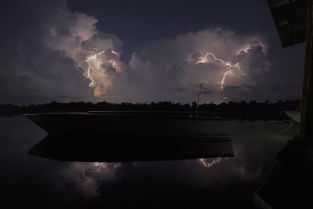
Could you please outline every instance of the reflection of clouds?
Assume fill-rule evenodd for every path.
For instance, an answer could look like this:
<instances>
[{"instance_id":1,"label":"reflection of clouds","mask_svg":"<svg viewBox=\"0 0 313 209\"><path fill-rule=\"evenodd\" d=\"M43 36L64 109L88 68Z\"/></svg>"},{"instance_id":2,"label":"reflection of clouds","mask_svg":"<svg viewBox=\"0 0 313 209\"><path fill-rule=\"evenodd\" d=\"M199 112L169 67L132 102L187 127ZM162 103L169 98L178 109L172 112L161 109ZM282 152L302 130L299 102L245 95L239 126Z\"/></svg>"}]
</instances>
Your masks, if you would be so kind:
<instances>
[{"instance_id":1,"label":"reflection of clouds","mask_svg":"<svg viewBox=\"0 0 313 209\"><path fill-rule=\"evenodd\" d=\"M93 162L91 163L94 168L95 168L97 172L103 174L101 175L106 175L107 173L107 171L112 171L112 169L114 169L120 166L120 164L118 163L113 163L97 162Z\"/></svg>"},{"instance_id":2,"label":"reflection of clouds","mask_svg":"<svg viewBox=\"0 0 313 209\"><path fill-rule=\"evenodd\" d=\"M97 191L99 184L100 184L104 181L113 179L115 174L116 168L120 167L121 163L116 163L94 162L90 163L84 162L73 162L75 163L71 163L69 167L67 167L64 171L65 175L70 178L70 179L77 187L79 191L80 191L88 198L98 195Z\"/></svg>"},{"instance_id":3,"label":"reflection of clouds","mask_svg":"<svg viewBox=\"0 0 313 209\"><path fill-rule=\"evenodd\" d=\"M223 158L222 157L219 157L215 158L200 158L199 160L202 164L204 167L208 167L209 168L216 164L220 163L221 162Z\"/></svg>"},{"instance_id":4,"label":"reflection of clouds","mask_svg":"<svg viewBox=\"0 0 313 209\"><path fill-rule=\"evenodd\" d=\"M108 195L120 195L121 199L135 197L138 192L142 190L153 192L154 188L158 188L162 186L162 190L170 189L167 182L170 182L178 188L182 185L191 185L199 187L208 188L227 189L229 185L240 185L244 187L257 185L270 170L275 160L276 154L285 144L291 135L276 135L262 133L255 124L250 122L237 122L234 128L236 131L231 136L233 143L235 158L204 158L195 160L175 161L139 162L127 163L105 163L101 162L89 163L71 163L66 170L66 176L70 178L76 185L78 190L84 194L87 198L100 195L109 198ZM279 130L287 124L276 124L271 128ZM137 192L121 194L117 191L128 191L130 187ZM137 188L133 188L135 184ZM118 188L115 192L114 188Z\"/></svg>"},{"instance_id":5,"label":"reflection of clouds","mask_svg":"<svg viewBox=\"0 0 313 209\"><path fill-rule=\"evenodd\" d=\"M235 157L224 160L208 168L203 166L199 160L120 163L107 163L99 162L91 163L65 162L43 159L27 155L27 150L47 134L26 118L22 117L15 117L11 118L0 118L0 150L0 159L1 163L0 176L4 180L1 189L5 192L4 203L20 202L24 205L41 208L43 204L49 203L50 208L78 208L82 205L92 203L97 204L86 208L119 208L115 205L124 203L125 208L144 202L149 207L149 203L158 203L170 201L178 208L183 208L190 202L190 208L199 208L208 203L214 208L232 208L230 207L218 207L220 202L227 197L239 199L237 195L251 194L261 182L264 176L268 174L274 163L277 153L296 132L282 135L275 135L262 131L255 122L240 122L234 123L234 131L231 136L233 143ZM276 132L288 126L288 124L266 123L266 128ZM205 159L208 163L213 159ZM233 207L233 199L229 203ZM27 203L23 202L27 198Z\"/></svg>"},{"instance_id":6,"label":"reflection of clouds","mask_svg":"<svg viewBox=\"0 0 313 209\"><path fill-rule=\"evenodd\" d=\"M260 166L255 169L251 169L251 167L245 165L240 162L236 161L236 158L229 167L228 165L228 172L226 173L230 173L232 174L231 176L235 178L238 178L242 180L247 182L256 180L260 178L264 167ZM224 157L226 158L220 157L216 157L218 158L200 158L199 160L203 166L207 168L211 168L216 165L221 163L230 158Z\"/></svg>"},{"instance_id":7,"label":"reflection of clouds","mask_svg":"<svg viewBox=\"0 0 313 209\"><path fill-rule=\"evenodd\" d=\"M200 159L196 161L189 161L186 165L190 167L193 172L189 174L193 176L194 183L205 186L211 185L216 186L226 184L230 182L237 181L245 182L248 184L254 184L261 180L268 173L275 161L276 155L279 150L283 148L286 143L297 130L293 130L293 133L281 135L277 134L275 135L263 132L259 128L256 123L246 122L235 122L234 132L231 136L235 157L224 160L224 158L216 158ZM289 124L280 123L282 124L268 124L275 132L284 128Z\"/></svg>"}]
</instances>

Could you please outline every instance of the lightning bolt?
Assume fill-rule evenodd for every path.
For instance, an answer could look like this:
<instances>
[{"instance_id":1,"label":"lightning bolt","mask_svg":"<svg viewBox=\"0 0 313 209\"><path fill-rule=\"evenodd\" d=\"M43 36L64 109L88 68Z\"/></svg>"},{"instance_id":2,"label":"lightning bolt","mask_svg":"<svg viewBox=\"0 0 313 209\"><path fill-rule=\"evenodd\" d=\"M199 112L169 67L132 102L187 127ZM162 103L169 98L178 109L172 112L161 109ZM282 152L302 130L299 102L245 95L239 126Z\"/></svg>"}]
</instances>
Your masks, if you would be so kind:
<instances>
[{"instance_id":1,"label":"lightning bolt","mask_svg":"<svg viewBox=\"0 0 313 209\"><path fill-rule=\"evenodd\" d=\"M229 75L238 77L247 75L242 71L242 70L239 64L240 63L237 63L233 65L229 62L227 62L222 59L216 57L216 55L210 52L207 52L204 56L200 57L200 58L196 63L196 64L205 63L209 63L210 61L208 57L209 56L213 58L216 62L219 62L225 66L227 70L224 73L221 81L219 82L222 90L224 89L226 77Z\"/></svg>"},{"instance_id":2,"label":"lightning bolt","mask_svg":"<svg viewBox=\"0 0 313 209\"><path fill-rule=\"evenodd\" d=\"M86 57L79 63L79 67L83 68L85 72L85 76L90 80L89 87L95 88L94 89L94 95L97 97L102 95L105 91L111 84L110 82L109 75L107 75L103 68L104 66L111 65L115 70L119 72L121 71L121 67L118 61L117 62L114 58L110 58L104 55L105 51L100 51L99 52L97 48L89 48L89 50L93 50L96 52ZM115 55L115 56L119 58L119 53L111 49L111 53ZM88 64L87 65L86 67L82 67L83 62L84 63Z\"/></svg>"},{"instance_id":3,"label":"lightning bolt","mask_svg":"<svg viewBox=\"0 0 313 209\"><path fill-rule=\"evenodd\" d=\"M96 72L96 73L101 75L102 74L100 70L100 64L98 60L98 57L105 53L103 52L105 51L100 51L99 53L97 48L91 48L93 49L97 52L96 53L89 56L85 58L86 59L82 62L86 62L88 66L87 71L87 79L88 77L91 81L92 82L88 85L91 87L94 86L95 82L91 75L91 72ZM92 65L94 62L95 67L92 67Z\"/></svg>"}]
</instances>

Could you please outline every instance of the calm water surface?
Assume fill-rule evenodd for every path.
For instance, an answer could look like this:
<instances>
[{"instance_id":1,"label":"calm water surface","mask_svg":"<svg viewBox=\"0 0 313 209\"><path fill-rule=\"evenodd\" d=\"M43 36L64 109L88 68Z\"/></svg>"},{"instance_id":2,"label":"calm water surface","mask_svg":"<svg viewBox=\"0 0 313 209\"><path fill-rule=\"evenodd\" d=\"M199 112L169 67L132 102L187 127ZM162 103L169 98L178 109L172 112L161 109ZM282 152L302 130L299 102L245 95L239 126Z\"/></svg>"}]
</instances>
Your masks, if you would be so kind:
<instances>
[{"instance_id":1,"label":"calm water surface","mask_svg":"<svg viewBox=\"0 0 313 209\"><path fill-rule=\"evenodd\" d=\"M68 162L45 159L27 154L31 147L40 141L46 136L45 132L23 116L9 118L0 118L0 189L1 205L8 205L8 208L127 208L131 207L142 208L201 208L205 205L210 208L254 208L251 197L269 173L275 162L276 155L293 135L298 132L298 127L294 127L290 132L280 133L288 127L289 123L263 122L235 122L232 136L235 158L222 158L194 160L119 163L104 163Z\"/></svg>"}]
</instances>

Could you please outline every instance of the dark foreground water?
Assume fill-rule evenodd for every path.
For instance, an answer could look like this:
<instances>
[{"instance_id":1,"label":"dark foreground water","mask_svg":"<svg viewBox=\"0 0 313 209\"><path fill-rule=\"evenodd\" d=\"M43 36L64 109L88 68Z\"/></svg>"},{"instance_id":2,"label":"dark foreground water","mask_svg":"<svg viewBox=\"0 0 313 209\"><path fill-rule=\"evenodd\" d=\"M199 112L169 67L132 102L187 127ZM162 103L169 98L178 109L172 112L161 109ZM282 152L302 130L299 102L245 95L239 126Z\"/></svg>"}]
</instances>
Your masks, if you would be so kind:
<instances>
[{"instance_id":1,"label":"dark foreground water","mask_svg":"<svg viewBox=\"0 0 313 209\"><path fill-rule=\"evenodd\" d=\"M26 118L22 117L0 118L0 204L9 208L155 208L255 208L252 199L253 194L262 183L274 165L277 152L281 150L289 139L297 132L298 127L294 127L291 132L281 132L288 127L289 123L263 122L235 122L232 138L235 158L221 158L190 160L124 163L84 162L68 162L52 160L29 155L28 151L46 136L46 133Z\"/></svg>"}]
</instances>

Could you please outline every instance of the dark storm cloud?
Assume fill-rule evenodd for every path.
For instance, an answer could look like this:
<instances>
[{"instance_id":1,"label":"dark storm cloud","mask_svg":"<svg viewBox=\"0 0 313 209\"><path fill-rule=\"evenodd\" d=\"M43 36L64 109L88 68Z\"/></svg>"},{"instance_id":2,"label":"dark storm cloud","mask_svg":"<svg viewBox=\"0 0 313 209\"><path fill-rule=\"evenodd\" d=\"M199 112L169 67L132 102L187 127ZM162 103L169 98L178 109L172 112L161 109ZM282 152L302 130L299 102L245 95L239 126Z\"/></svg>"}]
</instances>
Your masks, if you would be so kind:
<instances>
[{"instance_id":1,"label":"dark storm cloud","mask_svg":"<svg viewBox=\"0 0 313 209\"><path fill-rule=\"evenodd\" d=\"M42 35L47 32L45 25L45 21L46 15L50 15L57 11L58 7L62 2L60 1L32 1L32 3L23 1L7 1L1 3L1 16L0 20L1 24L0 75L1 86L0 91L0 103L27 103L48 102L54 100L62 101L77 100L84 98L89 98L92 92L88 88L88 82L77 69L75 69L73 61L65 57L62 52L57 52L48 48L43 44Z\"/></svg>"}]
</instances>

